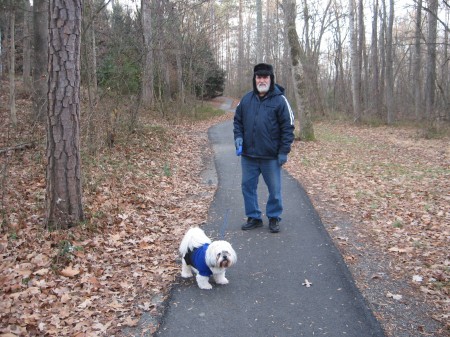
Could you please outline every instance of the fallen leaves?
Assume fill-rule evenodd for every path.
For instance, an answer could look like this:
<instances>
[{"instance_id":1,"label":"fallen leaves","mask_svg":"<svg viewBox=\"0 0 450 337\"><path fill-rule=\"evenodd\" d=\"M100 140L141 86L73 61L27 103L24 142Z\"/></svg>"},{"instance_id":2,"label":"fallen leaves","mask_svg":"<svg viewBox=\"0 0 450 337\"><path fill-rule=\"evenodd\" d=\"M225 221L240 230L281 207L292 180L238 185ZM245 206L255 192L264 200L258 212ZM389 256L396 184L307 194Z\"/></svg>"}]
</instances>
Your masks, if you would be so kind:
<instances>
[{"instance_id":1,"label":"fallen leaves","mask_svg":"<svg viewBox=\"0 0 450 337\"><path fill-rule=\"evenodd\" d=\"M143 310L158 315L158 305L153 299L164 300L179 271L176 261L178 242L187 227L206 221L208 209L215 187L202 184L199 178L204 156L211 155L207 145L207 128L218 120L181 126L163 125L153 121L144 123L131 140L131 145L118 141L115 148L84 161L86 223L65 232L48 233L42 229L45 182L45 169L42 161L43 147L16 153L10 159L10 187L5 201L6 205L20 205L20 211L9 212L14 228L0 235L0 336L120 336L122 327L136 325ZM394 278L405 278L417 292L423 293L433 305L433 317L442 322L448 321L450 216L450 165L448 140L418 140L411 130L383 127L375 129L322 123L315 125L318 142L295 143L285 168L305 186L320 213L334 207L343 212L355 223L354 230L359 241L371 245L390 258ZM354 243L348 235L342 235L342 224L330 224L338 245L346 247ZM406 296L383 290L382 295L400 303ZM351 265L358 259L358 254L344 254L346 262ZM370 274L373 280L388 279L384 274ZM312 283L305 278L302 286L311 287ZM321 195L321 203L315 196Z\"/></svg>"},{"instance_id":2,"label":"fallen leaves","mask_svg":"<svg viewBox=\"0 0 450 337\"><path fill-rule=\"evenodd\" d=\"M60 271L60 275L67 277L73 278L74 277L80 273L80 271L79 269L75 269L71 266L69 266Z\"/></svg>"},{"instance_id":3,"label":"fallen leaves","mask_svg":"<svg viewBox=\"0 0 450 337\"><path fill-rule=\"evenodd\" d=\"M10 184L15 187L14 193L8 194L7 204L22 204L25 216L18 212L14 212L14 232L2 233L0 237L0 282L2 291L0 295L0 336L120 336L122 328L137 326L142 311L150 311L154 316L159 314L160 306L179 273L177 261L177 248L182 235L189 225L206 223L208 208L217 187L203 184L199 178L205 156L211 156L207 135L207 128L221 119L189 125L160 125L150 128L164 135L171 143L165 143L154 133L139 132L127 147L118 142L116 148L84 161L85 183L85 211L89 221L67 231L46 232L43 228L43 197L46 185L42 183L45 170L43 162L24 167L20 158L11 157L13 170ZM31 154L25 153L28 162L33 162Z\"/></svg>"},{"instance_id":4,"label":"fallen leaves","mask_svg":"<svg viewBox=\"0 0 450 337\"><path fill-rule=\"evenodd\" d=\"M334 223L335 219L329 218L331 233L337 244L345 251L349 245L369 245L376 248L383 256L388 256L393 278L403 279L405 283L427 295L427 299L440 321L445 322L450 310L450 253L450 143L448 138L431 140L418 138L415 129L383 127L373 128L323 122L315 125L317 142L295 142L285 169L302 183L322 217L327 217L327 210L332 209L345 215L353 223L352 230L358 239L356 244L341 234L340 224ZM356 257L344 251L345 262L352 264Z\"/></svg>"},{"instance_id":5,"label":"fallen leaves","mask_svg":"<svg viewBox=\"0 0 450 337\"><path fill-rule=\"evenodd\" d=\"M393 299L398 301L402 300L403 296L399 294L393 294L389 292L386 295L386 297L390 298L394 298Z\"/></svg>"}]
</instances>

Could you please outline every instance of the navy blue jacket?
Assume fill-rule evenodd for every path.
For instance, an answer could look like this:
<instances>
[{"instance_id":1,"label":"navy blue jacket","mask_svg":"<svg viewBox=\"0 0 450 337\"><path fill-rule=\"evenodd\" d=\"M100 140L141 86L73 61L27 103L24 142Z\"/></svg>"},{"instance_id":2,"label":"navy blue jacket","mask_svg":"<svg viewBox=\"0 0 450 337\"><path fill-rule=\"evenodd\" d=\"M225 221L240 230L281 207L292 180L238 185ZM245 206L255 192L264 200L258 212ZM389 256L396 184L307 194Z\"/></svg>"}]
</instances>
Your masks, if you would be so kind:
<instances>
[{"instance_id":1,"label":"navy blue jacket","mask_svg":"<svg viewBox=\"0 0 450 337\"><path fill-rule=\"evenodd\" d=\"M260 98L258 94L254 91L247 93L241 100L239 104L236 108L234 119L234 139L243 138L243 156L262 159L276 159L279 154L289 154L294 137L294 117L293 112L287 100L283 94L284 90L281 86L275 85L273 90L269 91L264 97Z\"/></svg>"}]
</instances>

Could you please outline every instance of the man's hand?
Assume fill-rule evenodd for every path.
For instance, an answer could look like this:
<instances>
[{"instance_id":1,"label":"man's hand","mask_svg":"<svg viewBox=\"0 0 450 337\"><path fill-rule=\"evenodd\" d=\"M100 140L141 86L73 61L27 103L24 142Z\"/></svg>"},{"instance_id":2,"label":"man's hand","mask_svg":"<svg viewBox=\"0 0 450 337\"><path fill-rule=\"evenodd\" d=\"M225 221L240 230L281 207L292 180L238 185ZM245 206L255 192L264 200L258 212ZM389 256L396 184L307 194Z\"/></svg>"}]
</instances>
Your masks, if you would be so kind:
<instances>
[{"instance_id":1,"label":"man's hand","mask_svg":"<svg viewBox=\"0 0 450 337\"><path fill-rule=\"evenodd\" d=\"M238 147L242 147L243 141L243 139L239 137L235 139L235 144L236 150L240 148Z\"/></svg>"},{"instance_id":2,"label":"man's hand","mask_svg":"<svg viewBox=\"0 0 450 337\"><path fill-rule=\"evenodd\" d=\"M243 139L239 137L235 139L236 155L239 156L242 154L242 149Z\"/></svg>"},{"instance_id":3,"label":"man's hand","mask_svg":"<svg viewBox=\"0 0 450 337\"><path fill-rule=\"evenodd\" d=\"M287 155L285 154L278 154L278 163L281 167L282 166L287 162Z\"/></svg>"}]
</instances>

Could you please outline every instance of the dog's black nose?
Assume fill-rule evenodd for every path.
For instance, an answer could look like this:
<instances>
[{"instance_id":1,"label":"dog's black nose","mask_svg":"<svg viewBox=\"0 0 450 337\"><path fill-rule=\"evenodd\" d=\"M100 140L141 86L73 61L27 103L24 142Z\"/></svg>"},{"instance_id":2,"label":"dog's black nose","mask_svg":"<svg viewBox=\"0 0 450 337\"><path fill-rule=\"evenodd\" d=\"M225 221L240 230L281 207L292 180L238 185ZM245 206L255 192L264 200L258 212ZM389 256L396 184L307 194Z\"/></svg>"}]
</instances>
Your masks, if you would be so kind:
<instances>
[{"instance_id":1,"label":"dog's black nose","mask_svg":"<svg viewBox=\"0 0 450 337\"><path fill-rule=\"evenodd\" d=\"M229 259L228 258L227 255L224 255L223 258L225 260Z\"/></svg>"}]
</instances>

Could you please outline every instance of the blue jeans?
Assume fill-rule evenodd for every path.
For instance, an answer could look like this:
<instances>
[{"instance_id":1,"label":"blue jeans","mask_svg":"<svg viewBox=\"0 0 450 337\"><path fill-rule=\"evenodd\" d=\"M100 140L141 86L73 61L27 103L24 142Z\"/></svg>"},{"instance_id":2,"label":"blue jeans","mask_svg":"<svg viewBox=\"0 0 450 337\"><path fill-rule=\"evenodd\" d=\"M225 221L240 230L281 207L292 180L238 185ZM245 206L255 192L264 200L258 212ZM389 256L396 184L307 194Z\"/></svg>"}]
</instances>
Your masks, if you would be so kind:
<instances>
[{"instance_id":1,"label":"blue jeans","mask_svg":"<svg viewBox=\"0 0 450 337\"><path fill-rule=\"evenodd\" d=\"M280 216L283 210L281 192L281 167L278 163L278 159L255 159L243 156L241 157L242 175L242 184L241 184L246 216L257 219L261 219L261 211L258 205L257 186L258 186L259 176L262 175L268 189L269 195L266 207L266 214L268 218L274 218L281 220Z\"/></svg>"}]
</instances>

